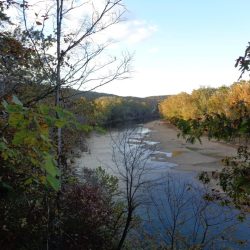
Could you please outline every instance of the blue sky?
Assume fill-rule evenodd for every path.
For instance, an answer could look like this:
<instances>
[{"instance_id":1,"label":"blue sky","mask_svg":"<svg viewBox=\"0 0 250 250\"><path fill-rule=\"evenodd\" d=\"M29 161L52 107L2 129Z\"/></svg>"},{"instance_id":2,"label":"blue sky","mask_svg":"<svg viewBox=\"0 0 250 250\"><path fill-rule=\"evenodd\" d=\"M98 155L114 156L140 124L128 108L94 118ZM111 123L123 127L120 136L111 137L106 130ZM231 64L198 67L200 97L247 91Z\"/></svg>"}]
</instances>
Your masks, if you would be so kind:
<instances>
[{"instance_id":1,"label":"blue sky","mask_svg":"<svg viewBox=\"0 0 250 250\"><path fill-rule=\"evenodd\" d=\"M111 83L97 91L106 92L122 95L144 96L174 94L184 91L190 92L194 89L200 86L214 86L228 85L236 81L239 75L239 71L233 67L237 57L243 54L248 42L250 39L250 21L249 16L250 0L159 0L155 1L145 0L125 0L124 2L128 10L126 17L128 21L119 25L116 30L119 34L120 42L113 50L127 50L134 54L132 79Z\"/></svg>"}]
</instances>

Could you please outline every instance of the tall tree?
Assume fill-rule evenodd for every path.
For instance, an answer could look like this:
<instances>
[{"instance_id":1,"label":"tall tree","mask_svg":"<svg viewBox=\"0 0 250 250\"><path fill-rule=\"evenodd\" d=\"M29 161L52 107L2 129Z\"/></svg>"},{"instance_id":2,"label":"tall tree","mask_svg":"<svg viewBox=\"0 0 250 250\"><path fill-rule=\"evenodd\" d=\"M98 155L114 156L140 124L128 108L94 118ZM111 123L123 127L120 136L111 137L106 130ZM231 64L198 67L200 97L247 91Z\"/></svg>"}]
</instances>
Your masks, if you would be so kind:
<instances>
[{"instance_id":1,"label":"tall tree","mask_svg":"<svg viewBox=\"0 0 250 250\"><path fill-rule=\"evenodd\" d=\"M32 0L28 1L23 0L18 4L22 9L23 23L32 46L41 62L45 65L44 70L44 74L50 77L50 87L48 92L54 91L55 95L55 106L60 107L67 96L62 96L62 89L73 87L78 88L84 87L84 91L89 91L115 80L120 80L128 77L129 69L129 64L132 57L128 54L124 54L120 60L115 56L109 56L105 53L111 43L110 39L104 39L104 41L99 41L101 37L106 36L109 27L120 22L125 10L121 0L85 1L81 1L73 0L69 1L63 0L37 2ZM62 144L62 130L58 127L57 136L58 165L61 166ZM48 93L42 93L36 100L44 97ZM80 15L83 18L75 18ZM60 116L59 111L56 116Z\"/></svg>"}]
</instances>

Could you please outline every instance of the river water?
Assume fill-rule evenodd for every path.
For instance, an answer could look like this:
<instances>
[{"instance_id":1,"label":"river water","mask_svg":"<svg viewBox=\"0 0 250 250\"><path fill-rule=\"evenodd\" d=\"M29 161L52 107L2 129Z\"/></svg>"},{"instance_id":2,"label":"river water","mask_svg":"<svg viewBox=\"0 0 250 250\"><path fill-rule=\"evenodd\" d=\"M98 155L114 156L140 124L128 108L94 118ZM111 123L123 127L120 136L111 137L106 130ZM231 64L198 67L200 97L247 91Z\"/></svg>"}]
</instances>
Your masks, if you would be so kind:
<instances>
[{"instance_id":1,"label":"river water","mask_svg":"<svg viewBox=\"0 0 250 250\"><path fill-rule=\"evenodd\" d=\"M175 169L176 165L170 162L174 152L165 152L158 149L159 142L151 141L149 135L152 131L142 126L144 125L139 125L133 128L118 130L113 130L104 134L93 134L88 140L88 151L82 153L81 157L76 160L77 170L81 173L82 167L93 168L100 166L106 170L109 174L116 175L120 180L120 189L125 190L124 177L128 172L131 173L131 165L134 178L132 184L134 188L141 184L135 195L135 200L139 205L135 213L141 218L143 226L143 233L134 231L131 237L135 236L140 238L142 243L144 237L151 237L155 239L158 245L162 243L172 246L173 249L186 249L195 244L202 244L204 249L250 249L250 221L248 218L242 223L237 219L238 211L232 208L226 206L222 206L217 202L209 200L209 187L202 185L196 178L197 173L191 172L178 171ZM142 249L151 249L148 245Z\"/></svg>"}]
</instances>

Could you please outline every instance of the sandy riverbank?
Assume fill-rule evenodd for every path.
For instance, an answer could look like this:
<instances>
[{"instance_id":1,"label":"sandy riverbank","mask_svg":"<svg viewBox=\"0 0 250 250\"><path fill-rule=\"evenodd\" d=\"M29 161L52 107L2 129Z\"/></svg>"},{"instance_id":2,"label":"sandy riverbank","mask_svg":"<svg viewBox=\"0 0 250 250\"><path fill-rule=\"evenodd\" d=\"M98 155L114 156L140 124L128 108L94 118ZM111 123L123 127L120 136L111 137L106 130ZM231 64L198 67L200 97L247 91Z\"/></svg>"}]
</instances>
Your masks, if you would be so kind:
<instances>
[{"instance_id":1,"label":"sandy riverbank","mask_svg":"<svg viewBox=\"0 0 250 250\"><path fill-rule=\"evenodd\" d=\"M227 156L231 156L236 155L237 148L230 145L220 143L216 142L210 141L206 138L202 138L202 145L198 141L194 144L187 143L183 138L177 138L178 131L170 125L163 121L154 121L147 123L144 127L148 128L153 131L150 134L150 138L152 141L161 142L158 146L159 150L167 152L172 152L173 156L168 161L179 165L175 168L179 170L190 171L216 171L221 169L222 167L221 159Z\"/></svg>"}]
</instances>

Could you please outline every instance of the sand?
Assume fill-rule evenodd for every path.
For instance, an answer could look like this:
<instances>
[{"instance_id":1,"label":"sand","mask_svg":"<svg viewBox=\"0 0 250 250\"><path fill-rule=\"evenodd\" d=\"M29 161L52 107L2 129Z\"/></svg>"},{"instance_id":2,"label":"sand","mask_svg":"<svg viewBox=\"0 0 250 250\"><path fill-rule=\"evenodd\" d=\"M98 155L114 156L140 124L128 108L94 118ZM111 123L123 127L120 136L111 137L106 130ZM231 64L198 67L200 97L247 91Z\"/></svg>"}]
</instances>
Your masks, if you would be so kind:
<instances>
[{"instance_id":1,"label":"sand","mask_svg":"<svg viewBox=\"0 0 250 250\"><path fill-rule=\"evenodd\" d=\"M177 165L176 169L184 171L198 171L196 172L205 171L219 171L222 169L223 165L221 161L224 157L228 156L232 156L236 155L237 151L237 147L229 144L213 141L209 141L206 137L201 138L202 144L198 142L194 144L188 143L182 138L177 138L178 130L174 127L166 122L158 120L146 123L144 127L148 128L153 131L150 134L150 140L157 142L161 142L158 145L158 150L166 152L172 152L173 156L167 160Z\"/></svg>"}]
</instances>

